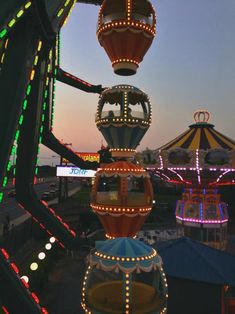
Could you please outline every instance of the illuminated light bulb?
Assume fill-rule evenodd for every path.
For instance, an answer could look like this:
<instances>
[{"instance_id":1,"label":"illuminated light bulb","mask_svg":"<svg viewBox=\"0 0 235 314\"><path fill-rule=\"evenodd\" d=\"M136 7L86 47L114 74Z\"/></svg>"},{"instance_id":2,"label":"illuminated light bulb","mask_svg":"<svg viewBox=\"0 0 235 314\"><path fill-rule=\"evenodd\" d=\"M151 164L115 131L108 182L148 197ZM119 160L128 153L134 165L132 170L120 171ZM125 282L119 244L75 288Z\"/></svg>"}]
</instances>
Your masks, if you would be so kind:
<instances>
[{"instance_id":1,"label":"illuminated light bulb","mask_svg":"<svg viewBox=\"0 0 235 314\"><path fill-rule=\"evenodd\" d=\"M49 240L51 244L52 242L52 244L56 241L55 237L51 237Z\"/></svg>"},{"instance_id":2,"label":"illuminated light bulb","mask_svg":"<svg viewBox=\"0 0 235 314\"><path fill-rule=\"evenodd\" d=\"M38 254L38 258L41 260L45 259L46 255L44 252L41 252Z\"/></svg>"},{"instance_id":3,"label":"illuminated light bulb","mask_svg":"<svg viewBox=\"0 0 235 314\"><path fill-rule=\"evenodd\" d=\"M36 271L38 268L38 264L36 262L32 262L34 263L31 263L30 268L32 271Z\"/></svg>"},{"instance_id":4,"label":"illuminated light bulb","mask_svg":"<svg viewBox=\"0 0 235 314\"><path fill-rule=\"evenodd\" d=\"M52 247L51 243L47 243L45 246L46 251L47 250L50 250Z\"/></svg>"},{"instance_id":5,"label":"illuminated light bulb","mask_svg":"<svg viewBox=\"0 0 235 314\"><path fill-rule=\"evenodd\" d=\"M29 280L28 276L24 275L19 278L23 279L27 284L29 281Z\"/></svg>"}]
</instances>

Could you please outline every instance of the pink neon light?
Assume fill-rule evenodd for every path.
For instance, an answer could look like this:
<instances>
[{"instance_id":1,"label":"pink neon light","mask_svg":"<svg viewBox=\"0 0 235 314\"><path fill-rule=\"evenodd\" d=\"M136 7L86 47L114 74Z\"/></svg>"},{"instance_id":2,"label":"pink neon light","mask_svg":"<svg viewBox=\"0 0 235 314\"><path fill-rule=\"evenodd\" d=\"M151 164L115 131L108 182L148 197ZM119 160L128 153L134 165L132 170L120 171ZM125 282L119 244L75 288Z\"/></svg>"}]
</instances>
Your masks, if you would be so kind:
<instances>
[{"instance_id":1,"label":"pink neon light","mask_svg":"<svg viewBox=\"0 0 235 314\"><path fill-rule=\"evenodd\" d=\"M190 222L199 223L215 224L228 222L228 219L220 220L203 220L191 218L183 218L179 216L176 216L176 218L182 221Z\"/></svg>"},{"instance_id":2,"label":"pink neon light","mask_svg":"<svg viewBox=\"0 0 235 314\"><path fill-rule=\"evenodd\" d=\"M41 199L41 203L45 206L48 207L48 203L46 201L42 200Z\"/></svg>"},{"instance_id":3,"label":"pink neon light","mask_svg":"<svg viewBox=\"0 0 235 314\"><path fill-rule=\"evenodd\" d=\"M24 206L22 204L18 203L19 207L23 209L24 209Z\"/></svg>"},{"instance_id":4,"label":"pink neon light","mask_svg":"<svg viewBox=\"0 0 235 314\"><path fill-rule=\"evenodd\" d=\"M2 309L5 314L10 314L4 305L3 307L2 305Z\"/></svg>"},{"instance_id":5,"label":"pink neon light","mask_svg":"<svg viewBox=\"0 0 235 314\"><path fill-rule=\"evenodd\" d=\"M29 285L28 284L24 279L25 278L21 278L21 281L23 285L24 285L26 289L29 289Z\"/></svg>"},{"instance_id":6,"label":"pink neon light","mask_svg":"<svg viewBox=\"0 0 235 314\"><path fill-rule=\"evenodd\" d=\"M178 176L181 181L187 184L192 184L192 183L187 181L183 179L183 177L174 170L173 170L170 168L168 168L168 170L174 173Z\"/></svg>"},{"instance_id":7,"label":"pink neon light","mask_svg":"<svg viewBox=\"0 0 235 314\"><path fill-rule=\"evenodd\" d=\"M181 184L183 183L175 180L168 180L169 183Z\"/></svg>"},{"instance_id":8,"label":"pink neon light","mask_svg":"<svg viewBox=\"0 0 235 314\"><path fill-rule=\"evenodd\" d=\"M0 249L0 250L4 256L6 260L9 259L9 255L5 249L3 248Z\"/></svg>"},{"instance_id":9,"label":"pink neon light","mask_svg":"<svg viewBox=\"0 0 235 314\"><path fill-rule=\"evenodd\" d=\"M75 237L76 237L76 233L72 230L70 230L70 233Z\"/></svg>"},{"instance_id":10,"label":"pink neon light","mask_svg":"<svg viewBox=\"0 0 235 314\"><path fill-rule=\"evenodd\" d=\"M16 267L15 263L11 262L13 263L10 263L10 265L14 271L15 273L19 274L19 270L17 266Z\"/></svg>"},{"instance_id":11,"label":"pink neon light","mask_svg":"<svg viewBox=\"0 0 235 314\"><path fill-rule=\"evenodd\" d=\"M65 73L66 76L71 78L72 79L81 83L90 87L93 86L87 82L76 77L66 72Z\"/></svg>"},{"instance_id":12,"label":"pink neon light","mask_svg":"<svg viewBox=\"0 0 235 314\"><path fill-rule=\"evenodd\" d=\"M31 295L35 302L38 304L40 303L38 296L33 292L32 291Z\"/></svg>"}]
</instances>

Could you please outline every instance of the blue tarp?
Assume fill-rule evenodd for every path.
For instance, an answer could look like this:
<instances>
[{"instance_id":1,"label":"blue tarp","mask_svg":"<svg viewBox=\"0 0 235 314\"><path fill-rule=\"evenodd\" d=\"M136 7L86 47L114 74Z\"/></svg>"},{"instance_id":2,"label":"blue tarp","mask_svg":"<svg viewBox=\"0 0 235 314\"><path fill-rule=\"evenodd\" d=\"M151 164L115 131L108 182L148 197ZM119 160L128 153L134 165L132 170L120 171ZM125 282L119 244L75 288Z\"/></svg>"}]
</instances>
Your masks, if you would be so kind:
<instances>
[{"instance_id":1,"label":"blue tarp","mask_svg":"<svg viewBox=\"0 0 235 314\"><path fill-rule=\"evenodd\" d=\"M235 256L231 255L228 253L215 249L201 243L185 237L154 244L153 247L157 250L163 261L163 268L166 274L169 276L180 278L221 285L228 285L235 286Z\"/></svg>"}]
</instances>

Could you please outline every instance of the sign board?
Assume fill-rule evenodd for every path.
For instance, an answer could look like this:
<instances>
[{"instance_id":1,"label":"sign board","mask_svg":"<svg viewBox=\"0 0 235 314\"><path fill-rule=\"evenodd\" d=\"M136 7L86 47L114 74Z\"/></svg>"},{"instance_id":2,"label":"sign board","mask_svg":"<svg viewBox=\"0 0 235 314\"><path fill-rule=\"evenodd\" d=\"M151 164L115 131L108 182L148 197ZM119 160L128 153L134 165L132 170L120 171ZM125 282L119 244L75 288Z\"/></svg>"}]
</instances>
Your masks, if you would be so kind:
<instances>
[{"instance_id":1,"label":"sign board","mask_svg":"<svg viewBox=\"0 0 235 314\"><path fill-rule=\"evenodd\" d=\"M100 161L100 155L97 153L93 153L79 152L75 152L76 155L81 158L85 161L95 162L99 163ZM62 161L64 163L69 163L69 161L67 159L63 158Z\"/></svg>"},{"instance_id":2,"label":"sign board","mask_svg":"<svg viewBox=\"0 0 235 314\"><path fill-rule=\"evenodd\" d=\"M96 172L97 171L91 170L81 169L81 168L69 166L57 166L56 171L56 176L59 177L81 177L85 178L94 177Z\"/></svg>"}]
</instances>

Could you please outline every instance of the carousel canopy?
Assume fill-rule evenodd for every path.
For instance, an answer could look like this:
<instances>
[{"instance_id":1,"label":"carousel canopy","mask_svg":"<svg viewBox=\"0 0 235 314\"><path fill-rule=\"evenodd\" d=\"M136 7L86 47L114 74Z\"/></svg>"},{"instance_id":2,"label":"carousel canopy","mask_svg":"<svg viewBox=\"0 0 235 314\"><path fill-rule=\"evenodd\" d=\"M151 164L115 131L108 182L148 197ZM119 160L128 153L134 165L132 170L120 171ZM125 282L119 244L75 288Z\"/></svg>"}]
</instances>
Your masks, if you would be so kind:
<instances>
[{"instance_id":1,"label":"carousel canopy","mask_svg":"<svg viewBox=\"0 0 235 314\"><path fill-rule=\"evenodd\" d=\"M194 117L195 123L189 126L188 130L170 142L157 149L152 152L156 165L156 175L159 175L163 179L171 182L189 185L195 185L203 187L214 185L229 185L235 183L235 141L215 130L213 124L208 123L211 114L205 110L200 110L194 113ZM149 151L148 153L143 152L144 160L148 160Z\"/></svg>"},{"instance_id":2,"label":"carousel canopy","mask_svg":"<svg viewBox=\"0 0 235 314\"><path fill-rule=\"evenodd\" d=\"M158 150L168 150L172 149L181 148L191 150L206 150L222 148L222 149L233 150L235 149L235 142L231 139L219 132L214 129L214 125L208 123L208 120L201 121L199 117L199 120L195 120L196 123L190 125L188 130L180 135L176 138L168 143L159 148Z\"/></svg>"},{"instance_id":3,"label":"carousel canopy","mask_svg":"<svg viewBox=\"0 0 235 314\"><path fill-rule=\"evenodd\" d=\"M154 249L137 240L130 238L124 238L117 238L113 240L103 241L97 242L96 245L97 250L94 254L90 256L90 265L95 266L105 271L121 271L127 273L134 272L132 271L142 272L140 271L148 272L154 269L160 268L162 264L161 258Z\"/></svg>"}]
</instances>

